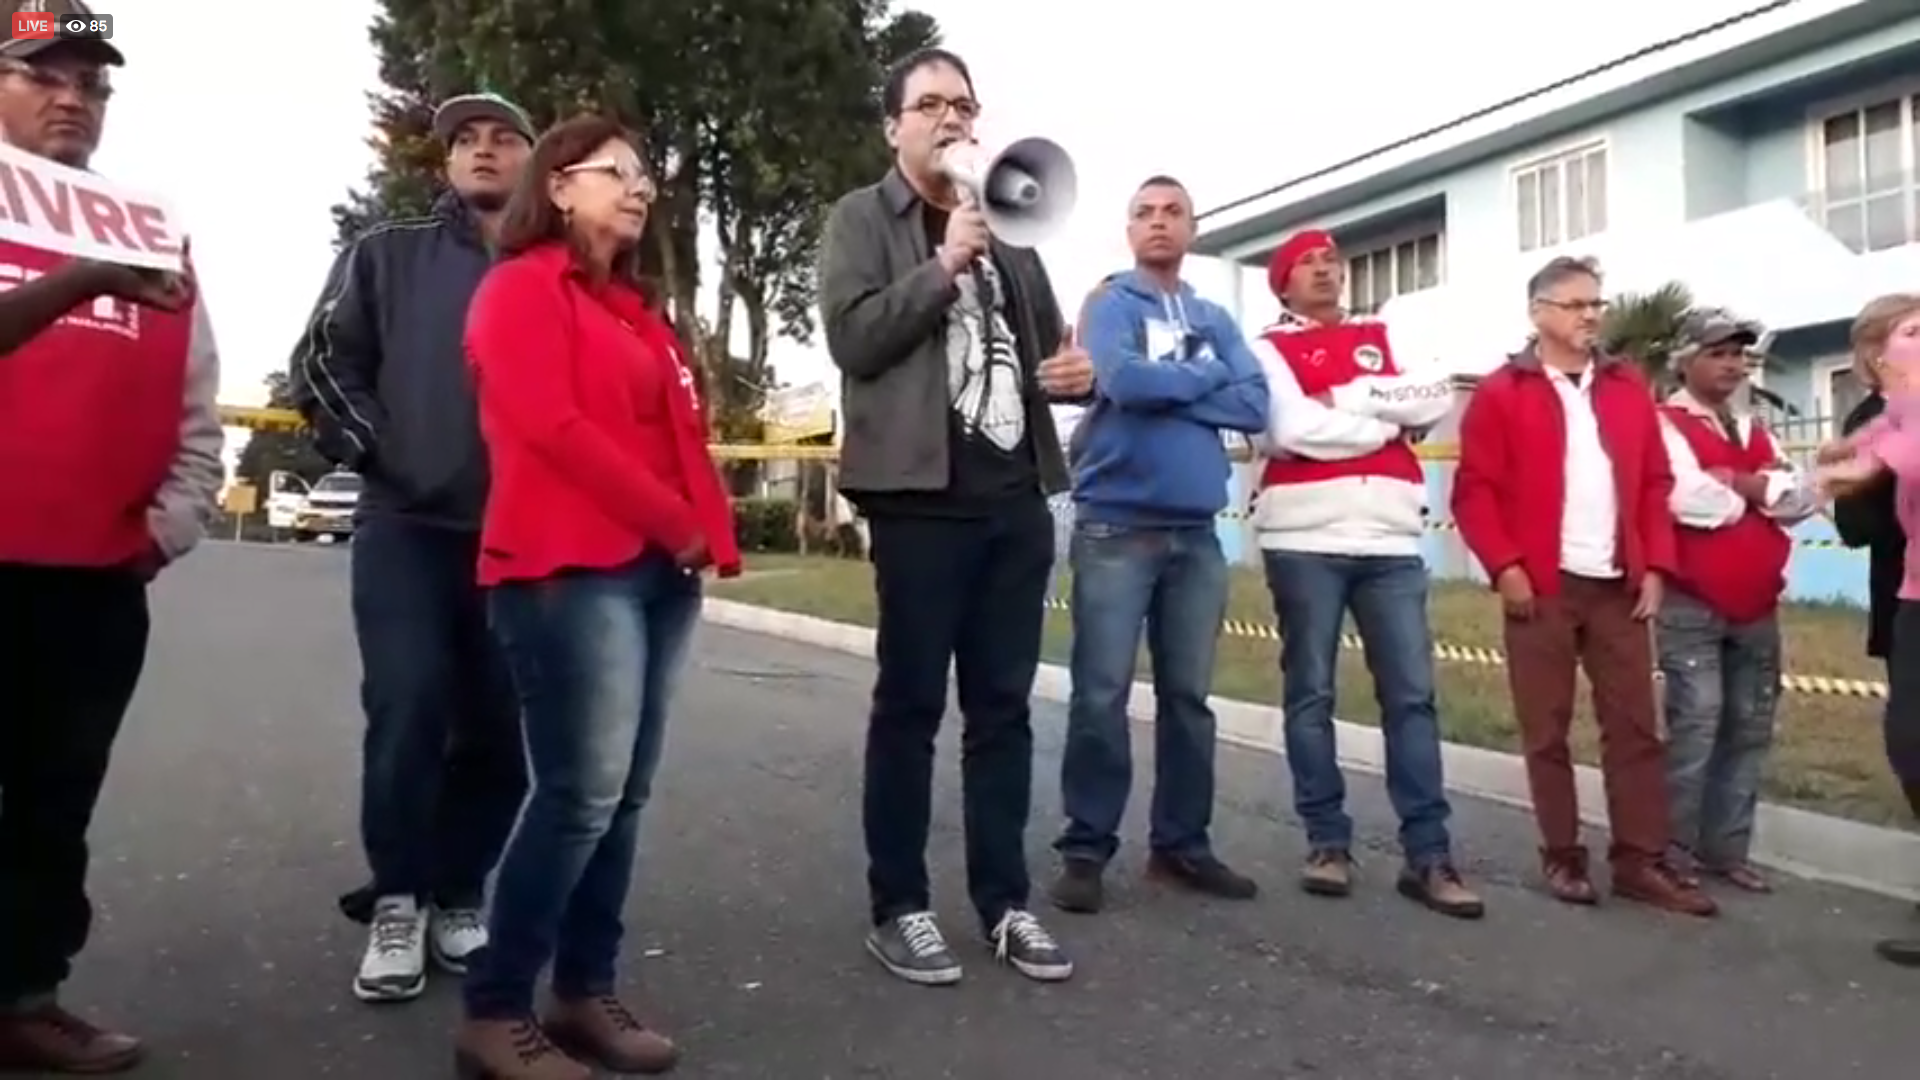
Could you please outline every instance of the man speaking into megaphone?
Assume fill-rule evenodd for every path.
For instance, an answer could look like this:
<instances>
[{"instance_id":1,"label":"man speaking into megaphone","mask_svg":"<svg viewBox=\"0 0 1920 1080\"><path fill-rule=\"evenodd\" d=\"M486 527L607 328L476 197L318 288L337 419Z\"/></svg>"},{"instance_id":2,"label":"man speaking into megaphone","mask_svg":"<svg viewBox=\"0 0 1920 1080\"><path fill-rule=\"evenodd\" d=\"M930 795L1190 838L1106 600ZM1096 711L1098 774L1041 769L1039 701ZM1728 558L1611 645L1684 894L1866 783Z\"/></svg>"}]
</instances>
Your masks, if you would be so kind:
<instances>
[{"instance_id":1,"label":"man speaking into megaphone","mask_svg":"<svg viewBox=\"0 0 1920 1080\"><path fill-rule=\"evenodd\" d=\"M1092 387L1092 363L1071 340L1045 268L1031 248L1073 201L1071 165L1056 145L1033 139L985 156L972 143L980 107L964 61L943 49L910 55L889 73L883 96L885 133L896 161L885 177L838 200L824 230L819 292L828 350L842 375L843 438L839 489L869 520L878 605L876 682L866 744L864 818L872 924L866 948L893 975L923 986L958 982L962 970L932 914L926 863L935 739L947 704L949 664L955 668L965 726L963 772L969 893L993 954L1034 980L1069 978L1073 963L1027 908L1030 884L1025 852L1034 747L1029 708L1054 553L1054 530L1046 496L1066 489L1068 478L1049 404L1082 399Z\"/></svg>"}]
</instances>

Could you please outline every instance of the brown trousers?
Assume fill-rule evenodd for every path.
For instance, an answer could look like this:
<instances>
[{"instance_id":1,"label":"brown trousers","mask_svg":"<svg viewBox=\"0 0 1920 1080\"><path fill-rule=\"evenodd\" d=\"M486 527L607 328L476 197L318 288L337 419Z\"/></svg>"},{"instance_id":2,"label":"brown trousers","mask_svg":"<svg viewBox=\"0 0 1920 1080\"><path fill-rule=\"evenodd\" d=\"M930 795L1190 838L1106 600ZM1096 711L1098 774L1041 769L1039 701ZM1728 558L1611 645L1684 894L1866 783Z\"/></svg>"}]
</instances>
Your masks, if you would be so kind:
<instances>
[{"instance_id":1,"label":"brown trousers","mask_svg":"<svg viewBox=\"0 0 1920 1080\"><path fill-rule=\"evenodd\" d=\"M1592 702L1601 737L1601 758L1612 836L1609 860L1617 867L1641 866L1665 856L1669 840L1668 797L1664 776L1664 750L1655 707L1650 625L1632 619L1634 596L1624 581L1597 580L1562 574L1558 596L1537 598L1532 618L1505 620L1508 680L1523 747L1535 815L1547 857L1569 856L1582 847L1573 764L1568 741L1575 708L1576 666L1585 670L1592 687Z\"/></svg>"}]
</instances>

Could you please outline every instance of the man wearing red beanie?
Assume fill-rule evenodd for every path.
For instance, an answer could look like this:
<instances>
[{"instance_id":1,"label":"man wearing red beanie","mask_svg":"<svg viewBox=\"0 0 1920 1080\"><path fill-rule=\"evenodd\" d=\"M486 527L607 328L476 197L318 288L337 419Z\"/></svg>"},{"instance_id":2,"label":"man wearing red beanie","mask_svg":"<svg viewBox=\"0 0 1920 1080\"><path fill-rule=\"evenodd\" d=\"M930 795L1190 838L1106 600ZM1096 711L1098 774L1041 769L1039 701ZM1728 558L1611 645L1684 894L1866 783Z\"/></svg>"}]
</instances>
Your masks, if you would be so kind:
<instances>
[{"instance_id":1,"label":"man wearing red beanie","mask_svg":"<svg viewBox=\"0 0 1920 1080\"><path fill-rule=\"evenodd\" d=\"M1277 618L1284 628L1282 649L1284 736L1296 811L1307 830L1310 851L1301 886L1314 895L1344 897L1352 888L1352 821L1344 809L1344 780L1337 760L1334 721L1336 670L1341 634L1349 612L1359 629L1375 683L1389 762L1387 790L1400 820L1405 863L1398 885L1400 893L1449 917L1478 918L1485 908L1456 871L1452 861L1426 603L1429 576L1420 553L1426 514L1426 477L1411 444L1452 408L1452 379L1440 373L1405 374L1394 359L1383 323L1343 313L1344 267L1331 235L1309 230L1286 240L1271 260L1268 281L1285 310L1256 344L1271 390L1271 422L1260 446L1267 457L1254 519Z\"/></svg>"}]
</instances>

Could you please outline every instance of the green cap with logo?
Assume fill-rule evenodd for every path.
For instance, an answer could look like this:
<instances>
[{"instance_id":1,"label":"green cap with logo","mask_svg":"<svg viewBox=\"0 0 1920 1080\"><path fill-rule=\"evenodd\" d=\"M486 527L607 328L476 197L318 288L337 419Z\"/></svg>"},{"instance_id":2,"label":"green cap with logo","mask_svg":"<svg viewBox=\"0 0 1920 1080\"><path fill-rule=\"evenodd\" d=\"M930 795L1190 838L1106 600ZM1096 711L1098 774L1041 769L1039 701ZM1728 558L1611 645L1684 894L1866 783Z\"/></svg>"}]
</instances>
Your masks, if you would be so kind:
<instances>
[{"instance_id":1,"label":"green cap with logo","mask_svg":"<svg viewBox=\"0 0 1920 1080\"><path fill-rule=\"evenodd\" d=\"M123 54L110 41L97 39L52 38L16 38L11 36L11 21L15 13L45 14L56 19L72 16L89 17L95 14L89 5L79 0L8 0L3 5L9 14L8 38L0 44L0 59L29 60L55 48L63 48L94 57L104 64L122 66L126 63Z\"/></svg>"}]
</instances>

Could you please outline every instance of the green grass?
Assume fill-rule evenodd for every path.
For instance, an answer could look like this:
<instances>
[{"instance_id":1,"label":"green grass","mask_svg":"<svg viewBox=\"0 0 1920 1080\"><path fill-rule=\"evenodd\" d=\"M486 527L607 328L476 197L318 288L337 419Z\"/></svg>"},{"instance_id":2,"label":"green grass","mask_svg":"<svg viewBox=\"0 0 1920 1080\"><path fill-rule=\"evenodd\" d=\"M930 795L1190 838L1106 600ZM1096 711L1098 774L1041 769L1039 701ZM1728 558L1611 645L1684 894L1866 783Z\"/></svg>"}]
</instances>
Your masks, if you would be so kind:
<instances>
[{"instance_id":1,"label":"green grass","mask_svg":"<svg viewBox=\"0 0 1920 1080\"><path fill-rule=\"evenodd\" d=\"M1789 693L1782 698L1779 730L1766 784L1769 799L1877 824L1909 826L1911 815L1888 770L1882 744L1879 700ZM753 554L745 578L715 584L713 596L868 626L875 620L870 565L860 561ZM1884 679L1884 669L1863 654L1864 616L1856 610L1834 605L1789 605L1782 617L1789 672L1869 680ZM1443 730L1450 741L1500 750L1515 750L1519 742L1509 710L1504 668L1496 665L1441 661L1437 667ZM1480 587L1462 583L1434 582L1430 607L1436 641L1461 646L1498 649L1501 643L1500 621L1492 598ZM1256 638L1228 635L1222 637L1213 686L1217 695L1258 703L1278 702L1277 644ZM1379 721L1369 681L1356 650L1343 652L1337 696L1341 717L1373 725ZM1264 584L1257 572L1236 569L1228 617L1251 624L1269 625L1273 622ZM1043 654L1051 662L1066 663L1070 633L1065 611L1051 611L1047 623ZM1582 761L1596 762L1595 730L1582 702L1582 720L1576 724L1576 752ZM1066 596L1067 576L1063 571L1059 595Z\"/></svg>"}]
</instances>

